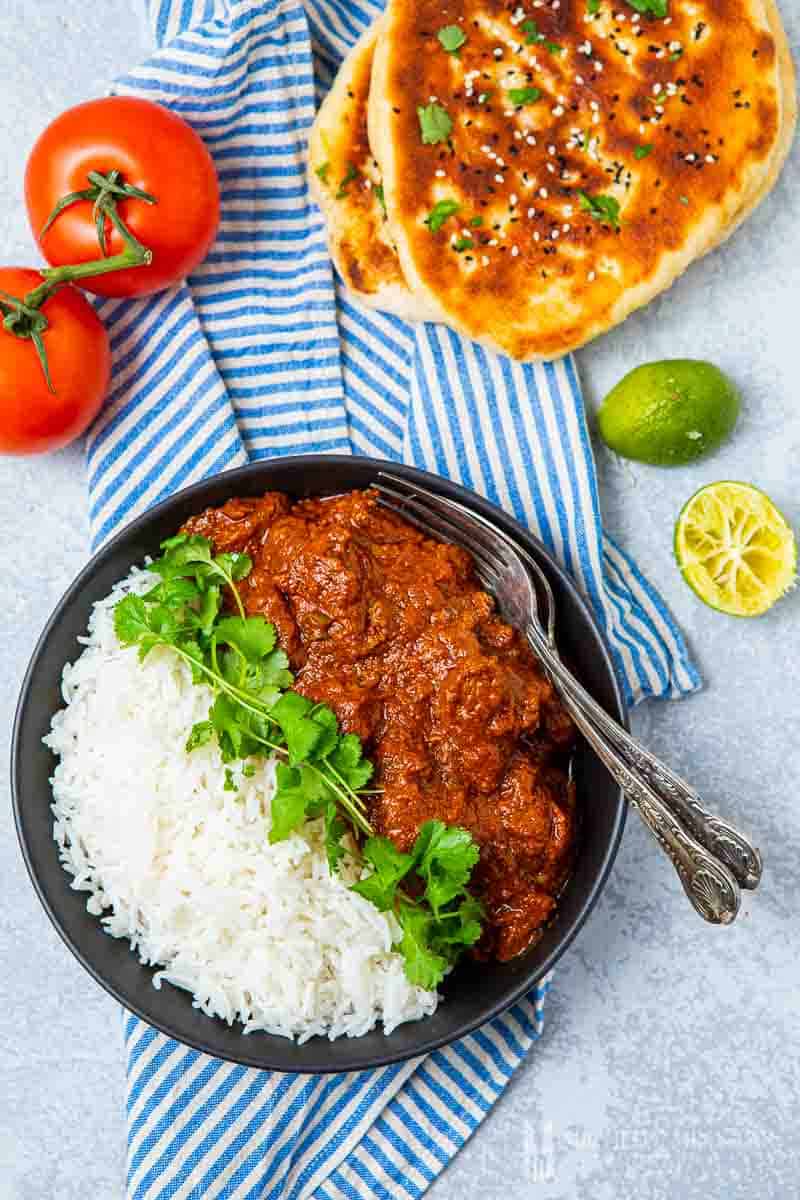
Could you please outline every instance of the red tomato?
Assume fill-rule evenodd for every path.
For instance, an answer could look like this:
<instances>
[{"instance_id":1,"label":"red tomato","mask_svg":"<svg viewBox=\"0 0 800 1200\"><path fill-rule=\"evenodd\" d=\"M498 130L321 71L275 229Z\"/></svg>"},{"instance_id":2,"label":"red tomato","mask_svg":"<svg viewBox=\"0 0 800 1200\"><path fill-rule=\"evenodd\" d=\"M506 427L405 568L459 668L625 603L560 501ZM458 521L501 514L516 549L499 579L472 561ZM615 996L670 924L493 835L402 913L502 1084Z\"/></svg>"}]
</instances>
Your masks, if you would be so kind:
<instances>
[{"instance_id":1,"label":"red tomato","mask_svg":"<svg viewBox=\"0 0 800 1200\"><path fill-rule=\"evenodd\" d=\"M64 286L45 301L41 309L49 324L42 334L54 391L49 390L33 341L19 338L0 325L0 454L24 454L48 451L66 445L85 430L99 410L108 387L111 363L109 342L104 327L86 298L71 286ZM21 300L43 281L35 270L6 267L0 269L0 289Z\"/></svg>"},{"instance_id":2,"label":"red tomato","mask_svg":"<svg viewBox=\"0 0 800 1200\"><path fill-rule=\"evenodd\" d=\"M124 269L81 281L78 285L103 296L136 296L155 292L179 282L204 259L213 241L219 224L219 191L213 160L201 139L184 120L154 102L128 97L112 97L85 102L65 112L50 124L35 144L27 164L25 180L26 203L31 227L47 260L53 266L93 261L102 257L90 200L81 200L62 211L43 237L39 235L57 203L67 194L91 187L86 175L92 170L106 175L113 169L121 171L121 182L138 187L158 199L154 206L133 197L118 200L118 214L136 238L154 254L150 265ZM109 255L121 252L125 245L118 232L107 223Z\"/></svg>"}]
</instances>

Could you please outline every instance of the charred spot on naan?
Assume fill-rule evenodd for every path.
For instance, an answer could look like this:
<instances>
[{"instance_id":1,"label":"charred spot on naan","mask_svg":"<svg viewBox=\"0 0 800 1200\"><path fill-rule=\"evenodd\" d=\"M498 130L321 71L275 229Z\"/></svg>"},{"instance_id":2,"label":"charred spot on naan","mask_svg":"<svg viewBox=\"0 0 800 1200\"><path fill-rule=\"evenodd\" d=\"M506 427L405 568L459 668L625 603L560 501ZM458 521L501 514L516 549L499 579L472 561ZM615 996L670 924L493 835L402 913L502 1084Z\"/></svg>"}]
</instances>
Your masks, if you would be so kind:
<instances>
[{"instance_id":1,"label":"charred spot on naan","mask_svg":"<svg viewBox=\"0 0 800 1200\"><path fill-rule=\"evenodd\" d=\"M392 231L409 286L435 299L455 327L523 359L562 353L614 324L672 282L691 260L715 243L766 176L781 133L782 92L773 39L758 0L699 0L690 7L673 2L666 20L640 14L626 4L603 1L595 13L578 4L545 3L533 8L491 0L392 0L378 44L370 104L370 135L382 170ZM455 26L464 38L456 53L447 53L438 34Z\"/></svg>"}]
</instances>

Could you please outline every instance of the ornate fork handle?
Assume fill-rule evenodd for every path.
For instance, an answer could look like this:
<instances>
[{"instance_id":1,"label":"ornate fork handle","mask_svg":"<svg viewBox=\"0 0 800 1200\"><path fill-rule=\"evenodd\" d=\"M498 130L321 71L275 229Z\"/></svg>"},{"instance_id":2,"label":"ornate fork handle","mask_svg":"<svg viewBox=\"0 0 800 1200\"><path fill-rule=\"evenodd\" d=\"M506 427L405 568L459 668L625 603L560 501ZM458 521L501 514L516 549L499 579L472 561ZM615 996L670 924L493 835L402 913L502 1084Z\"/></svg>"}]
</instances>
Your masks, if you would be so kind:
<instances>
[{"instance_id":1,"label":"ornate fork handle","mask_svg":"<svg viewBox=\"0 0 800 1200\"><path fill-rule=\"evenodd\" d=\"M647 750L597 704L556 655L540 630L534 624L529 631L529 639L538 655L543 658L562 695L566 691L587 714L604 737L623 758L631 770L650 787L696 839L721 862L725 864L742 888L755 889L761 879L762 861L758 850L734 826L705 809L696 792L664 763Z\"/></svg>"},{"instance_id":2,"label":"ornate fork handle","mask_svg":"<svg viewBox=\"0 0 800 1200\"><path fill-rule=\"evenodd\" d=\"M692 837L687 830L641 777L637 776L615 749L598 730L570 692L563 690L562 700L576 724L616 782L622 787L627 797L674 866L686 894L696 911L707 921L714 924L729 924L736 918L740 902L739 888L731 872ZM530 639L537 654L540 648Z\"/></svg>"}]
</instances>

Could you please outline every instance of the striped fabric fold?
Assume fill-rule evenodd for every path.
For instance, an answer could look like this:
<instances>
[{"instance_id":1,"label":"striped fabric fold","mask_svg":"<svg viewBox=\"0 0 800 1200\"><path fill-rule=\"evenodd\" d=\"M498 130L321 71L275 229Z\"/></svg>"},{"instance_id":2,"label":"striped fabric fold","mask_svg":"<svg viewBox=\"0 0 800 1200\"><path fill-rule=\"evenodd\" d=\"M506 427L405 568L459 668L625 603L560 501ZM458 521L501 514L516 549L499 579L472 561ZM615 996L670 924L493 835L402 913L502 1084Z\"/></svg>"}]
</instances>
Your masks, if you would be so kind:
<instances>
[{"instance_id":1,"label":"striped fabric fold","mask_svg":"<svg viewBox=\"0 0 800 1200\"><path fill-rule=\"evenodd\" d=\"M379 10L374 4L347 0L227 0L149 0L148 13L156 50L151 58L117 83L115 90L156 100L184 116L202 135L215 158L222 190L222 226L211 255L184 286L138 302L104 300L98 307L112 337L114 387L87 449L92 538L99 546L122 522L190 482L258 458L314 451L348 452L401 460L460 480L518 517L554 551L587 594L607 638L629 704L647 697L680 697L700 683L670 612L624 551L603 532L592 452L574 360L522 366L466 341L441 326L410 327L395 318L363 309L342 291L330 268L321 216L308 197L305 144L317 105L344 54ZM471 1037L420 1060L371 1072L323 1077L289 1076L231 1066L180 1045L125 1014L129 1200L244 1200L420 1196L483 1119L542 1029L546 979L524 1001Z\"/></svg>"}]
</instances>

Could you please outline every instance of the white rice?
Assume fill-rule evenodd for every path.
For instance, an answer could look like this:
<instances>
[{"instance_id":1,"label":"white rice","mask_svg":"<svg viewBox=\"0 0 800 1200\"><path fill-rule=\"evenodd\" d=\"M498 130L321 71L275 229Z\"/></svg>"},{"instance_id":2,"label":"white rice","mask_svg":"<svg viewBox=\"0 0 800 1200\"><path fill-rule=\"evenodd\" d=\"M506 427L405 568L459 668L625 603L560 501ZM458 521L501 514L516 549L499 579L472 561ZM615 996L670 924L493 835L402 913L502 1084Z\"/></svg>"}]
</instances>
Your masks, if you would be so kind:
<instances>
[{"instance_id":1,"label":"white rice","mask_svg":"<svg viewBox=\"0 0 800 1200\"><path fill-rule=\"evenodd\" d=\"M157 989L164 980L193 994L195 1007L230 1024L241 1020L245 1032L261 1030L288 1037L362 1035L382 1020L385 1032L434 1012L438 996L408 984L401 956L391 950L395 922L346 886L358 877L358 867L347 857L339 877L330 874L321 837L321 821L309 822L301 832L274 846L268 843L274 766L266 762L249 779L234 771L238 792L224 790L225 771L215 742L187 754L183 746L193 723L206 718L211 696L207 688L192 684L189 671L172 651L157 649L141 664L134 649L121 647L114 634L112 608L127 590L142 592L153 585L153 575L136 570L93 610L83 654L63 671L62 691L66 707L55 715L46 742L60 758L52 779L54 832L62 865L74 877L72 888L88 892L87 908L114 938L127 938L143 963L160 966L152 981Z\"/></svg>"}]
</instances>

